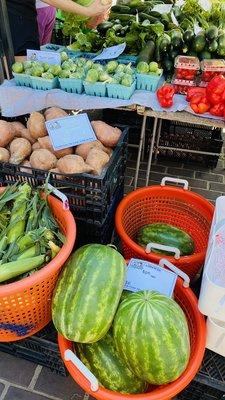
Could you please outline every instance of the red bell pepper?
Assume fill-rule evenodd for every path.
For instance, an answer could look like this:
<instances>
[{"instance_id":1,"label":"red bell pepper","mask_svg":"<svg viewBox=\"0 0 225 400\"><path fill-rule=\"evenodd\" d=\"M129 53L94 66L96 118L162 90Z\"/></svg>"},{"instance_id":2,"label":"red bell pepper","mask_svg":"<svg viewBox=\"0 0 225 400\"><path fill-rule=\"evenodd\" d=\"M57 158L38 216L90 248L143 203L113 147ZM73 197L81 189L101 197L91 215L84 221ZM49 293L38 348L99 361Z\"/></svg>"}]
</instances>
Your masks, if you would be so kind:
<instances>
[{"instance_id":1,"label":"red bell pepper","mask_svg":"<svg viewBox=\"0 0 225 400\"><path fill-rule=\"evenodd\" d=\"M217 105L217 104L222 102L224 98L225 86L225 77L222 75L217 75L219 76L215 76L208 84L206 89L208 101L213 105Z\"/></svg>"},{"instance_id":2,"label":"red bell pepper","mask_svg":"<svg viewBox=\"0 0 225 400\"><path fill-rule=\"evenodd\" d=\"M197 114L203 114L209 110L210 109L210 105L208 101L206 96L203 95L205 94L200 93L196 93L192 95L190 105L193 111Z\"/></svg>"},{"instance_id":3,"label":"red bell pepper","mask_svg":"<svg viewBox=\"0 0 225 400\"><path fill-rule=\"evenodd\" d=\"M173 104L173 97L175 93L175 90L173 86L168 84L165 84L157 90L157 98L159 102L159 103L162 107L167 108L171 107Z\"/></svg>"},{"instance_id":4,"label":"red bell pepper","mask_svg":"<svg viewBox=\"0 0 225 400\"><path fill-rule=\"evenodd\" d=\"M190 89L189 87L186 98L187 101L191 101L192 96L196 94L201 94L202 96L206 96L206 88L198 87L191 87Z\"/></svg>"},{"instance_id":5,"label":"red bell pepper","mask_svg":"<svg viewBox=\"0 0 225 400\"><path fill-rule=\"evenodd\" d=\"M219 103L210 108L209 112L211 112L209 113L215 116L220 117L224 116L225 108L225 104L223 103Z\"/></svg>"}]
</instances>

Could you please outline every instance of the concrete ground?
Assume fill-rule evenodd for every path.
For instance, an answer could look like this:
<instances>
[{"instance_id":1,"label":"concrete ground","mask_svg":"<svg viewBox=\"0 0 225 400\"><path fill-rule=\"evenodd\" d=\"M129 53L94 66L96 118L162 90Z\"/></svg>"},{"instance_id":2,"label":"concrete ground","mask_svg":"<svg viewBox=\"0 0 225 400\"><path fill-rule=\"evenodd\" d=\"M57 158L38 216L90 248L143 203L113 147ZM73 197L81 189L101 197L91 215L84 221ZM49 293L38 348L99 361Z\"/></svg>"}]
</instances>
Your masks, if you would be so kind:
<instances>
[{"instance_id":1,"label":"concrete ground","mask_svg":"<svg viewBox=\"0 0 225 400\"><path fill-rule=\"evenodd\" d=\"M0 352L0 400L84 400L89 398L74 382L70 377L62 377L52 373L49 369L4 353ZM160 161L152 165L151 179L150 184L154 184L160 182L163 176L174 176L187 179L189 182L192 190L204 196L211 201L214 202L219 195L224 194L225 190L225 173L223 161L219 161L217 168L213 170L208 169L198 164L194 165L185 165L180 162L170 161ZM132 156L130 156L126 176L125 187L126 193L132 190L132 186L135 168L135 162ZM138 187L145 186L144 176L145 177L146 164L144 161L141 165Z\"/></svg>"}]
</instances>

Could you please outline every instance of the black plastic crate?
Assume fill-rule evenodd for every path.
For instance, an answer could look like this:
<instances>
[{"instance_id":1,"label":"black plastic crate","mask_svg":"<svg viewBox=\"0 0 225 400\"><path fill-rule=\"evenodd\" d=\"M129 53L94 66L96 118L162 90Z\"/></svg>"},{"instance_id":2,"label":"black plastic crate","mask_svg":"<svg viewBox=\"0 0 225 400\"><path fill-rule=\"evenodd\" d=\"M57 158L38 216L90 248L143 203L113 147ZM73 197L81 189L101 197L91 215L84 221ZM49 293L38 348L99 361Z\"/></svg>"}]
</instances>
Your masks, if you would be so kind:
<instances>
[{"instance_id":1,"label":"black plastic crate","mask_svg":"<svg viewBox=\"0 0 225 400\"><path fill-rule=\"evenodd\" d=\"M122 134L118 143L113 152L107 167L100 176L96 176L89 174L60 175L53 173L50 174L49 183L55 187L60 189L68 198L71 210L77 219L91 223L103 223L107 215L114 195L118 187L120 187L124 180L127 158L127 147L129 128L118 125L122 130ZM27 181L31 186L39 186L44 184L48 175L48 171L45 171L7 163L0 163L0 182L6 185L12 184L18 181L21 182Z\"/></svg>"},{"instance_id":2,"label":"black plastic crate","mask_svg":"<svg viewBox=\"0 0 225 400\"><path fill-rule=\"evenodd\" d=\"M197 154L197 153L182 152L182 148L185 149L199 151L220 153L222 148L223 142L221 135L221 129L198 125L164 120L162 123L161 134L159 144L161 146L179 148L179 151L168 149L159 149L159 157L173 158L185 162L196 162L203 163L207 166L216 167L219 156Z\"/></svg>"},{"instance_id":3,"label":"black plastic crate","mask_svg":"<svg viewBox=\"0 0 225 400\"><path fill-rule=\"evenodd\" d=\"M176 397L177 400L224 400L225 398L225 394L224 392L220 390L204 384L202 384L196 381L193 381L187 388Z\"/></svg>"},{"instance_id":4,"label":"black plastic crate","mask_svg":"<svg viewBox=\"0 0 225 400\"><path fill-rule=\"evenodd\" d=\"M90 223L82 221L76 220L77 229L77 233L76 248L89 243L93 243L108 244L112 242L112 238L115 228L114 224L115 214L117 208L124 195L124 181L116 192L113 198L107 215L104 222L102 224L96 223Z\"/></svg>"},{"instance_id":5,"label":"black plastic crate","mask_svg":"<svg viewBox=\"0 0 225 400\"><path fill-rule=\"evenodd\" d=\"M52 371L58 374L63 376L67 376L68 374L60 355L57 342L57 334L52 324L49 324L48 326L39 332L35 335L19 341L7 343L0 342L0 351L8 353L20 358L39 364L48 368Z\"/></svg>"}]
</instances>

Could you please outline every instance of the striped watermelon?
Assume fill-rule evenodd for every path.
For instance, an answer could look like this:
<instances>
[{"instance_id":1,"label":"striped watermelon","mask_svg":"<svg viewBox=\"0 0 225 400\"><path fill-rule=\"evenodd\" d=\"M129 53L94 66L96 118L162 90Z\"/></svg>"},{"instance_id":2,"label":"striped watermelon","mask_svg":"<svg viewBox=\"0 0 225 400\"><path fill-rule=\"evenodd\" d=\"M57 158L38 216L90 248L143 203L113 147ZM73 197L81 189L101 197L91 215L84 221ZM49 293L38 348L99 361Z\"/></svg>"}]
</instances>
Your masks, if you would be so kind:
<instances>
[{"instance_id":1,"label":"striped watermelon","mask_svg":"<svg viewBox=\"0 0 225 400\"><path fill-rule=\"evenodd\" d=\"M141 292L131 293L121 302L115 317L113 330L114 338L117 350L124 361L134 374L143 379L151 384L158 385L166 384L175 380L182 374L188 364L190 353L190 343L188 327L185 315L179 305L172 299L153 291L139 291Z\"/></svg>"},{"instance_id":2,"label":"striped watermelon","mask_svg":"<svg viewBox=\"0 0 225 400\"><path fill-rule=\"evenodd\" d=\"M88 344L76 344L75 348L78 356L81 360L96 377L101 385L109 390L116 391L123 393L142 393L146 391L148 384L136 377L121 360L118 353L117 353L113 339L112 333L108 332L105 337L96 343Z\"/></svg>"},{"instance_id":3,"label":"striped watermelon","mask_svg":"<svg viewBox=\"0 0 225 400\"><path fill-rule=\"evenodd\" d=\"M123 256L111 247L98 244L91 244L79 248L70 258L66 264L62 274L58 281L53 297L52 310L52 316L53 322L58 332L68 339L76 342L87 343L95 342L101 339L107 332L111 325L119 303L124 284L126 271L126 264Z\"/></svg>"}]
</instances>

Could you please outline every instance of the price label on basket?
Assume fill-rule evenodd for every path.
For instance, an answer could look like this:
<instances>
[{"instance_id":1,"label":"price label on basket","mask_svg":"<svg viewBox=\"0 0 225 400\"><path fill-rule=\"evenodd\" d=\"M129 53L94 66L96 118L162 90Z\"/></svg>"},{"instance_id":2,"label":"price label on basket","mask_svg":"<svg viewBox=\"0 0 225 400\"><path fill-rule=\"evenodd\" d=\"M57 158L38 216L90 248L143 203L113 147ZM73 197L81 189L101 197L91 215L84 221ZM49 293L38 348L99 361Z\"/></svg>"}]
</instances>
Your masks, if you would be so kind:
<instances>
[{"instance_id":1,"label":"price label on basket","mask_svg":"<svg viewBox=\"0 0 225 400\"><path fill-rule=\"evenodd\" d=\"M55 52L51 51L32 50L31 50L29 48L27 51L27 60L34 61L42 62L47 63L53 65L61 65L61 58L60 53Z\"/></svg>"},{"instance_id":2,"label":"price label on basket","mask_svg":"<svg viewBox=\"0 0 225 400\"><path fill-rule=\"evenodd\" d=\"M46 122L46 127L54 150L61 150L67 148L76 146L80 144L97 140L95 134L88 117L86 113L80 114L52 120Z\"/></svg>"},{"instance_id":3,"label":"price label on basket","mask_svg":"<svg viewBox=\"0 0 225 400\"><path fill-rule=\"evenodd\" d=\"M109 47L104 49L101 54L100 54L94 58L93 57L93 61L104 60L110 59L114 59L120 56L124 51L126 47L126 43L122 43L122 44L114 46Z\"/></svg>"},{"instance_id":4,"label":"price label on basket","mask_svg":"<svg viewBox=\"0 0 225 400\"><path fill-rule=\"evenodd\" d=\"M124 289L129 291L136 292L142 290L154 290L169 297L172 297L177 278L176 274L170 271L160 267L153 263L146 261L138 259L131 259L128 265L127 270L127 274Z\"/></svg>"}]
</instances>

